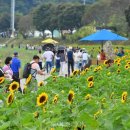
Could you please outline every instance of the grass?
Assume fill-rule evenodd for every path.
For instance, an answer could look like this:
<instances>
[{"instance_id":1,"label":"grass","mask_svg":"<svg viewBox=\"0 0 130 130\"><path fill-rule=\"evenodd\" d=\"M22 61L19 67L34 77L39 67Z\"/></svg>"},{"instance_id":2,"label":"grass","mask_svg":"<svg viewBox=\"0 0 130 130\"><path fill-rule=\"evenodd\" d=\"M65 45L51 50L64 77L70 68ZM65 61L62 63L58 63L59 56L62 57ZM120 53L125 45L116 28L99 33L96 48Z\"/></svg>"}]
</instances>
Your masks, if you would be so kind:
<instances>
[{"instance_id":1,"label":"grass","mask_svg":"<svg viewBox=\"0 0 130 130\"><path fill-rule=\"evenodd\" d=\"M18 47L12 48L7 47L9 48L0 48L0 58L2 61L2 65L1 63L2 67L4 64L5 58L9 56L13 57L14 50L15 52L16 50L19 54L19 58L21 61L22 69L21 70L21 74L22 74L24 66L24 65L32 60L33 56L37 54L39 52L35 50L31 51L33 50L25 50L25 48L21 48L19 49Z\"/></svg>"},{"instance_id":2,"label":"grass","mask_svg":"<svg viewBox=\"0 0 130 130\"><path fill-rule=\"evenodd\" d=\"M15 39L1 39L0 37L0 43L2 44L6 43L8 44L8 48L0 48L0 59L1 59L3 63L2 62L2 66L4 65L4 61L7 56L13 56L13 52L15 51L19 52L19 57L22 63L22 66L21 73L23 70L24 65L32 60L33 55L37 54L39 52L35 50L25 50L25 45L28 44L36 45L40 45L42 39L35 38L31 38L26 40L21 38ZM77 43L72 44L62 43L57 44L59 45L70 46L84 48L88 51L89 54L93 55L93 56L95 59L99 51L99 47L101 47L101 44L91 44L79 43L81 44ZM114 49L116 46L121 47L123 46L125 49L130 49L130 46L129 45L117 44L119 45L115 44L114 45ZM21 43L21 44L24 48L20 48L20 50L18 47L20 43ZM15 47L13 48L9 47L12 45L10 44L14 44ZM94 51L93 49L94 47Z\"/></svg>"}]
</instances>

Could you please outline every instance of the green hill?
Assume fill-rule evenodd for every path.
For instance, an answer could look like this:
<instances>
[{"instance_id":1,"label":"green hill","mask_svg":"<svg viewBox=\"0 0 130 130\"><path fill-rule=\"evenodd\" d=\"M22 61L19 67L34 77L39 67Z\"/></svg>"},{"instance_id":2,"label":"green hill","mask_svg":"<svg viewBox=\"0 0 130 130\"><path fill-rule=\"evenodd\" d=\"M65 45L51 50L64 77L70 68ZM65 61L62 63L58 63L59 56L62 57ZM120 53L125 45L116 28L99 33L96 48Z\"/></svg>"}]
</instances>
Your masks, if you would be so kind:
<instances>
[{"instance_id":1,"label":"green hill","mask_svg":"<svg viewBox=\"0 0 130 130\"><path fill-rule=\"evenodd\" d=\"M70 3L83 3L84 0L16 0L16 11L19 13L26 14L33 8L44 3L55 3L53 4L65 3L69 2ZM1 14L3 12L9 12L10 10L11 0L0 0L0 6L1 4L0 9ZM95 2L97 0L86 0L86 3L89 3L87 4Z\"/></svg>"}]
</instances>

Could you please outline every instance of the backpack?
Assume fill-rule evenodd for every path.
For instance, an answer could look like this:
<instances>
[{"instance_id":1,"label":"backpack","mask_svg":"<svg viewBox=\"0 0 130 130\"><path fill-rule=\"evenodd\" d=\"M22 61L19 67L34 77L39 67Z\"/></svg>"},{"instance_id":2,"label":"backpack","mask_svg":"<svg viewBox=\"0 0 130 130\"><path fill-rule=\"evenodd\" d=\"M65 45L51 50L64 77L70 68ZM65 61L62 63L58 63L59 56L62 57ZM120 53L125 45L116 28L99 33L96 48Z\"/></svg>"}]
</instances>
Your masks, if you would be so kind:
<instances>
[{"instance_id":1,"label":"backpack","mask_svg":"<svg viewBox=\"0 0 130 130\"><path fill-rule=\"evenodd\" d=\"M31 71L32 67L31 69L32 64L35 63L35 62L32 63L29 63L25 64L23 72L23 78L28 78L31 73Z\"/></svg>"},{"instance_id":2,"label":"backpack","mask_svg":"<svg viewBox=\"0 0 130 130\"><path fill-rule=\"evenodd\" d=\"M0 77L3 77L4 75L4 73L1 67L0 70Z\"/></svg>"}]
</instances>

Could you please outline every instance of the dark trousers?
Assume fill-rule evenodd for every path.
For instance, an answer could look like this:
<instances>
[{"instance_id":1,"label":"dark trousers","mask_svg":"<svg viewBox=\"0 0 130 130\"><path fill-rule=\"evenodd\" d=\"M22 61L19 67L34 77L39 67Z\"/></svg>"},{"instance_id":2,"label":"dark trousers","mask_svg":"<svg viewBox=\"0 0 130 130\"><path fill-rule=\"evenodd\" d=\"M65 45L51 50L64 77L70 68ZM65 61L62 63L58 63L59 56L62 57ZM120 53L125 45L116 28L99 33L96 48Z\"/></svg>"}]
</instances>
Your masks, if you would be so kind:
<instances>
[{"instance_id":1,"label":"dark trousers","mask_svg":"<svg viewBox=\"0 0 130 130\"><path fill-rule=\"evenodd\" d=\"M60 60L56 60L56 71L59 72L60 70Z\"/></svg>"},{"instance_id":2,"label":"dark trousers","mask_svg":"<svg viewBox=\"0 0 130 130\"><path fill-rule=\"evenodd\" d=\"M49 66L51 71L52 66L52 62L46 62L46 64L47 74L49 71Z\"/></svg>"},{"instance_id":3,"label":"dark trousers","mask_svg":"<svg viewBox=\"0 0 130 130\"><path fill-rule=\"evenodd\" d=\"M68 76L70 76L70 66L71 68L72 73L74 70L74 61L72 60L73 61L68 61Z\"/></svg>"},{"instance_id":4,"label":"dark trousers","mask_svg":"<svg viewBox=\"0 0 130 130\"><path fill-rule=\"evenodd\" d=\"M42 70L42 62L40 62L38 63L41 70Z\"/></svg>"},{"instance_id":5,"label":"dark trousers","mask_svg":"<svg viewBox=\"0 0 130 130\"><path fill-rule=\"evenodd\" d=\"M13 72L13 79L19 79L19 72Z\"/></svg>"},{"instance_id":6,"label":"dark trousers","mask_svg":"<svg viewBox=\"0 0 130 130\"><path fill-rule=\"evenodd\" d=\"M18 82L20 84L19 72L13 72L13 81ZM20 86L18 90L21 92L22 92Z\"/></svg>"}]
</instances>

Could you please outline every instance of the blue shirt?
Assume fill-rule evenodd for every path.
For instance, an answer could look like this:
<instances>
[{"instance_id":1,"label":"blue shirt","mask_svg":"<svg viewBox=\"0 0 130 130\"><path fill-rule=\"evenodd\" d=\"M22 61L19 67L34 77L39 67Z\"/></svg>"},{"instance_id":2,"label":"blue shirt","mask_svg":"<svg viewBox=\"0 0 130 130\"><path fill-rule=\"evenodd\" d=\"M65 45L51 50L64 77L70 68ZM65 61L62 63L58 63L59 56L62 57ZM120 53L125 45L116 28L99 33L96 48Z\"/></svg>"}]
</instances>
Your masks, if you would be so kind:
<instances>
[{"instance_id":1,"label":"blue shirt","mask_svg":"<svg viewBox=\"0 0 130 130\"><path fill-rule=\"evenodd\" d=\"M19 70L21 67L21 61L16 57L15 56L12 60L11 68L14 73L19 72Z\"/></svg>"}]
</instances>

